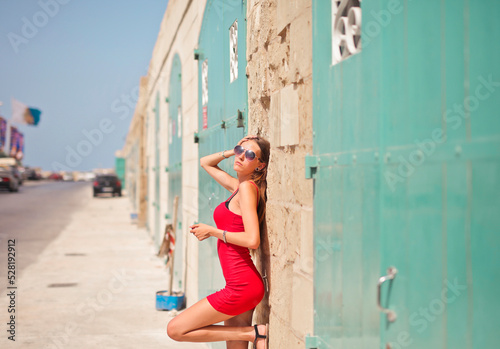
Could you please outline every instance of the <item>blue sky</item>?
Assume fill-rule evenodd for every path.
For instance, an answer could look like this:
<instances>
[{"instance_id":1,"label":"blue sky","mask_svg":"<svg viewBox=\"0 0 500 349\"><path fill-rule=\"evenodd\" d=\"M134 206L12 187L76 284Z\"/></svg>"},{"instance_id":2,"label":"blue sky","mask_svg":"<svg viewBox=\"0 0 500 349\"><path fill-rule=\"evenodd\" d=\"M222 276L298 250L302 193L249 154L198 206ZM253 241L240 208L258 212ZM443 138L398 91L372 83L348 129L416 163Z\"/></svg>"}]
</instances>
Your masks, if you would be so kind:
<instances>
[{"instance_id":1,"label":"blue sky","mask_svg":"<svg viewBox=\"0 0 500 349\"><path fill-rule=\"evenodd\" d=\"M16 125L25 136L25 153L23 164L30 166L39 166L46 170L60 169L83 170L114 167L114 152L122 148L134 110L140 77L146 75L151 56L168 0L21 0L1 0L0 5L0 100L3 104L0 108L0 115L7 119L11 117L11 97L42 111L41 120L38 126Z\"/></svg>"}]
</instances>

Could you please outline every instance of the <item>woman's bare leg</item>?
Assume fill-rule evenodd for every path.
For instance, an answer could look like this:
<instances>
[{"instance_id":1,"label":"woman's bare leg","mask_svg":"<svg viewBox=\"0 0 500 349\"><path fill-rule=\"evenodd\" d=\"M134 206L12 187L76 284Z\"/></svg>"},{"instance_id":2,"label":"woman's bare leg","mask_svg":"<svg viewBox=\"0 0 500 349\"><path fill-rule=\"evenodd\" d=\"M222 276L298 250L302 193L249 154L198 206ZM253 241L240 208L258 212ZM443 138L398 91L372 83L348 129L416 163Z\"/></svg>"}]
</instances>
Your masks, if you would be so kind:
<instances>
[{"instance_id":1,"label":"woman's bare leg","mask_svg":"<svg viewBox=\"0 0 500 349\"><path fill-rule=\"evenodd\" d=\"M253 314L254 310L253 309L246 312L233 317L229 319L224 322L225 326L236 327L246 327L251 326ZM227 341L227 349L248 349L248 341Z\"/></svg>"},{"instance_id":2,"label":"woman's bare leg","mask_svg":"<svg viewBox=\"0 0 500 349\"><path fill-rule=\"evenodd\" d=\"M177 341L200 342L231 341L253 341L255 336L254 328L250 326L243 327L225 326L218 326L213 324L230 319L234 316L224 314L215 310L206 298L201 300L172 319L167 326L167 332L170 337ZM265 326L259 326L259 332L265 335ZM263 343L262 340L258 341Z\"/></svg>"}]
</instances>

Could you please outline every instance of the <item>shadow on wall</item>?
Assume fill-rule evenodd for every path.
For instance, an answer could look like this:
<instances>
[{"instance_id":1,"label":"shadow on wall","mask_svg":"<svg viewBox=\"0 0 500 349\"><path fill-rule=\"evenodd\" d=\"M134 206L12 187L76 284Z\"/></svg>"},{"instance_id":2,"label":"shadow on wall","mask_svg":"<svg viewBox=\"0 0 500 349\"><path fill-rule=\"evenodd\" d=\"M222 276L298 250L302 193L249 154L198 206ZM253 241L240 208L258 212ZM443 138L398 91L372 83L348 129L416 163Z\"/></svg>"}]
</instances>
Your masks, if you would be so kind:
<instances>
[{"instance_id":1,"label":"shadow on wall","mask_svg":"<svg viewBox=\"0 0 500 349\"><path fill-rule=\"evenodd\" d=\"M270 253L270 249L267 225L265 221L264 221L262 229L261 242L260 246L254 254L255 256L255 261L257 268L260 272L264 280L264 284L266 289L266 292L264 297L260 304L256 308L255 315L255 323L269 323L270 308L269 299L269 294L271 287L271 282L270 278L271 272Z\"/></svg>"}]
</instances>

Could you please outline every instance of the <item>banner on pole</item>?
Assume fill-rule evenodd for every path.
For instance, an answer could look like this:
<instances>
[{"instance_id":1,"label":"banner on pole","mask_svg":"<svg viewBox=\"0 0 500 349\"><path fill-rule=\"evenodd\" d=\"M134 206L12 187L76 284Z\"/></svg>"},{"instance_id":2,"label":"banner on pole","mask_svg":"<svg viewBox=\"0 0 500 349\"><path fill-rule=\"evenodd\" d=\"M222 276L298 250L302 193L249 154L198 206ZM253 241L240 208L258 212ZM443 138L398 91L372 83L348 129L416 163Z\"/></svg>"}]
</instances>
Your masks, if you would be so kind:
<instances>
[{"instance_id":1,"label":"banner on pole","mask_svg":"<svg viewBox=\"0 0 500 349\"><path fill-rule=\"evenodd\" d=\"M0 153L5 153L6 149L5 148L7 128L7 122L4 118L0 116Z\"/></svg>"},{"instance_id":2,"label":"banner on pole","mask_svg":"<svg viewBox=\"0 0 500 349\"><path fill-rule=\"evenodd\" d=\"M16 127L12 126L10 126L10 151L9 156L18 159L18 160L22 160L24 153L24 134L21 133Z\"/></svg>"},{"instance_id":3,"label":"banner on pole","mask_svg":"<svg viewBox=\"0 0 500 349\"><path fill-rule=\"evenodd\" d=\"M17 149L16 157L18 160L22 160L24 156L24 134L19 132L18 131Z\"/></svg>"}]
</instances>

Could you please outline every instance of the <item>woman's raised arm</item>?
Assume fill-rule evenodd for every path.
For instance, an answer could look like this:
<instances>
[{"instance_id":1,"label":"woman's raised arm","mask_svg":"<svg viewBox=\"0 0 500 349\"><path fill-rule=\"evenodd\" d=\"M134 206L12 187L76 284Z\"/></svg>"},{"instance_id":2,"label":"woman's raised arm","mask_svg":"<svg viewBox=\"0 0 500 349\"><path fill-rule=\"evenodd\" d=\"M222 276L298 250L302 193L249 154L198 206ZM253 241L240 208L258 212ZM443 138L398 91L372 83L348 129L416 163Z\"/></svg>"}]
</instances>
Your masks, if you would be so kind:
<instances>
[{"instance_id":1,"label":"woman's raised arm","mask_svg":"<svg viewBox=\"0 0 500 349\"><path fill-rule=\"evenodd\" d=\"M201 158L200 163L201 167L206 170L208 174L212 177L221 185L226 189L232 193L238 188L239 183L238 179L233 177L218 167L218 163L222 160L231 156L234 155L234 150L225 150L225 151L212 154Z\"/></svg>"}]
</instances>

